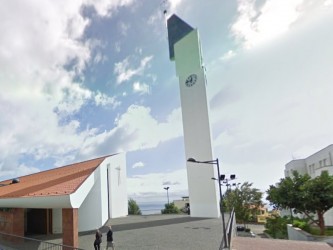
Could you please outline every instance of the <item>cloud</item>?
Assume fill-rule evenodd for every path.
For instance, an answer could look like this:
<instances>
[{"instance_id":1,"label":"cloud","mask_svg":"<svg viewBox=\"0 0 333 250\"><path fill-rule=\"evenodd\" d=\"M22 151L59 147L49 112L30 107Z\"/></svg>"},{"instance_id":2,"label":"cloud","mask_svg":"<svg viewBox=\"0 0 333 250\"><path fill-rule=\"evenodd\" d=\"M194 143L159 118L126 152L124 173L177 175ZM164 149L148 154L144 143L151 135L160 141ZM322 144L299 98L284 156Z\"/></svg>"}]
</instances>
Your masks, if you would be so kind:
<instances>
[{"instance_id":1,"label":"cloud","mask_svg":"<svg viewBox=\"0 0 333 250\"><path fill-rule=\"evenodd\" d=\"M141 162L135 162L137 163L133 164L132 168L135 169L136 168L140 168L144 167L144 163L140 161Z\"/></svg>"},{"instance_id":2,"label":"cloud","mask_svg":"<svg viewBox=\"0 0 333 250\"><path fill-rule=\"evenodd\" d=\"M228 60L234 57L236 54L233 50L229 50L228 52L224 54L221 58L223 60Z\"/></svg>"},{"instance_id":3,"label":"cloud","mask_svg":"<svg viewBox=\"0 0 333 250\"><path fill-rule=\"evenodd\" d=\"M252 48L256 46L270 41L276 38L290 29L292 24L297 20L302 13L301 12L300 6L305 0L292 0L288 1L268 0L261 6L256 6L256 0L238 0L238 11L239 15L236 22L233 24L231 29L236 39L243 43L244 48Z\"/></svg>"},{"instance_id":4,"label":"cloud","mask_svg":"<svg viewBox=\"0 0 333 250\"><path fill-rule=\"evenodd\" d=\"M117 84L120 84L126 81L129 81L133 76L138 75L142 75L146 68L150 66L149 63L152 60L153 56L148 56L141 59L141 60L138 67L137 68L133 68L130 63L130 57L125 58L123 61L114 64L114 73L117 74Z\"/></svg>"},{"instance_id":5,"label":"cloud","mask_svg":"<svg viewBox=\"0 0 333 250\"><path fill-rule=\"evenodd\" d=\"M149 94L150 92L150 86L144 83L136 82L134 82L133 85L133 92L138 93L141 95L145 94Z\"/></svg>"},{"instance_id":6,"label":"cloud","mask_svg":"<svg viewBox=\"0 0 333 250\"><path fill-rule=\"evenodd\" d=\"M120 31L120 33L124 36L126 36L130 27L130 24L127 24L123 22L119 22L118 27Z\"/></svg>"},{"instance_id":7,"label":"cloud","mask_svg":"<svg viewBox=\"0 0 333 250\"><path fill-rule=\"evenodd\" d=\"M119 106L120 106L121 103L118 101L117 101L115 97L110 97L107 95L98 91L97 91L94 97L94 100L97 106L111 106L113 109Z\"/></svg>"},{"instance_id":8,"label":"cloud","mask_svg":"<svg viewBox=\"0 0 333 250\"><path fill-rule=\"evenodd\" d=\"M85 0L84 3L88 6L92 6L100 16L106 17L110 17L119 7L123 7L132 5L135 1L136 0Z\"/></svg>"},{"instance_id":9,"label":"cloud","mask_svg":"<svg viewBox=\"0 0 333 250\"><path fill-rule=\"evenodd\" d=\"M173 185L180 185L180 183L176 181L173 182L169 181L165 181L161 184L166 186L170 185L168 186Z\"/></svg>"},{"instance_id":10,"label":"cloud","mask_svg":"<svg viewBox=\"0 0 333 250\"><path fill-rule=\"evenodd\" d=\"M61 1L13 1L3 2L0 11L3 20L0 24L0 32L5 35L0 37L0 111L2 115L0 119L0 149L2 153L0 157L0 168L4 177L4 173L15 176L37 171L34 167L20 164L21 159L26 157L36 160L51 158L56 160L73 159L75 154L72 153L79 149L84 141L98 132L95 128L81 128L80 122L73 117L89 102L93 101L98 105L118 105L116 100L101 93L91 91L82 85L83 71L91 61L99 62L104 59L100 56L92 57L92 50L98 45L98 41L84 39L84 34L91 21L88 16L83 16L82 11L86 6L92 6L100 15L109 15L120 6L128 6L134 1L73 1L69 2Z\"/></svg>"},{"instance_id":11,"label":"cloud","mask_svg":"<svg viewBox=\"0 0 333 250\"><path fill-rule=\"evenodd\" d=\"M114 49L118 54L121 50L121 43L118 41L114 43Z\"/></svg>"},{"instance_id":12,"label":"cloud","mask_svg":"<svg viewBox=\"0 0 333 250\"><path fill-rule=\"evenodd\" d=\"M325 6L329 6L333 5L333 1L331 0L328 0L324 1L324 3Z\"/></svg>"},{"instance_id":13,"label":"cloud","mask_svg":"<svg viewBox=\"0 0 333 250\"><path fill-rule=\"evenodd\" d=\"M102 54L103 53L98 52L98 54L97 52L93 60L93 61L95 64L102 63L106 62L108 59L108 57L107 56Z\"/></svg>"},{"instance_id":14,"label":"cloud","mask_svg":"<svg viewBox=\"0 0 333 250\"><path fill-rule=\"evenodd\" d=\"M288 32L288 36L272 43L245 51L236 55L233 60L226 62L211 73L211 81L222 83L219 89L211 99L212 122L215 150L215 155L223 157L223 165L235 173L252 182L256 180L256 185L263 187L274 180L274 176L283 177L283 170L286 163L294 157L305 157L332 143L333 137L331 131L333 124L333 119L330 114L333 101L329 94L333 92L331 68L333 57L331 46L333 42L333 34L329 28L333 23L332 9L327 9L314 8L312 12L294 22L292 32ZM257 176L266 176L263 180ZM302 7L309 10L309 6Z\"/></svg>"},{"instance_id":15,"label":"cloud","mask_svg":"<svg viewBox=\"0 0 333 250\"><path fill-rule=\"evenodd\" d=\"M127 178L128 196L139 202L142 201L152 201L156 202L161 201L165 201L166 197L166 193L164 189L165 184L169 186L169 193L170 199L179 199L180 197L188 195L187 173L186 169L180 169L175 171L166 173L152 173L144 175L137 175ZM160 187L160 189L157 188Z\"/></svg>"},{"instance_id":16,"label":"cloud","mask_svg":"<svg viewBox=\"0 0 333 250\"><path fill-rule=\"evenodd\" d=\"M80 155L88 156L95 155L105 155L111 152L125 152L141 150L153 148L157 146L161 143L178 137L182 135L181 113L179 108L172 111L167 117L165 122L158 122L151 114L151 109L147 107L135 105L131 105L124 114L120 115L116 120L114 128L86 139L81 148Z\"/></svg>"},{"instance_id":17,"label":"cloud","mask_svg":"<svg viewBox=\"0 0 333 250\"><path fill-rule=\"evenodd\" d=\"M7 176L15 176L13 177L23 176L39 172L41 171L37 168L27 166L23 164L20 164L17 169L13 169L3 168L7 170L3 171L0 171L0 177Z\"/></svg>"}]
</instances>

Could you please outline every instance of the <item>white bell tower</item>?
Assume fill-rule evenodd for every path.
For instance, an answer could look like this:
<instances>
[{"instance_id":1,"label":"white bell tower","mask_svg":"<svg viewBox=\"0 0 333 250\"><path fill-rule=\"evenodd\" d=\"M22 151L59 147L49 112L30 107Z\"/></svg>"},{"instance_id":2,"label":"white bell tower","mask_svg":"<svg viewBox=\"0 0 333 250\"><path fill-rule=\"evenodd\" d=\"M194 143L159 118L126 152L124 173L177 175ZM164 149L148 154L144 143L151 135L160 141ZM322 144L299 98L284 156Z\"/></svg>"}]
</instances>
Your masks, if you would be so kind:
<instances>
[{"instance_id":1,"label":"white bell tower","mask_svg":"<svg viewBox=\"0 0 333 250\"><path fill-rule=\"evenodd\" d=\"M205 73L202 64L201 48L199 38L198 31L187 24L176 15L172 15L167 21L170 59L176 62L176 73L179 78L184 137L186 159L193 158L198 161L208 161L213 160L211 137L206 89L206 82ZM199 163L187 162L188 187L189 191L191 217L220 217L218 187L218 183L210 178L217 176L216 169L214 165Z\"/></svg>"}]
</instances>

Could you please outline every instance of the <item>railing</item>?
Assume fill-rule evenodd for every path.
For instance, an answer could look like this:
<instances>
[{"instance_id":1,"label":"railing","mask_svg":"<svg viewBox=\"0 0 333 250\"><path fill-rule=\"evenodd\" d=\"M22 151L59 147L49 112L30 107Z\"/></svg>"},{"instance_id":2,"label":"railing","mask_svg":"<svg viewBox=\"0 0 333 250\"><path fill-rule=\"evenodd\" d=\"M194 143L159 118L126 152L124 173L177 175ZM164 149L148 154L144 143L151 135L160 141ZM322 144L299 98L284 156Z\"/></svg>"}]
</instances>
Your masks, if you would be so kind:
<instances>
[{"instance_id":1,"label":"railing","mask_svg":"<svg viewBox=\"0 0 333 250\"><path fill-rule=\"evenodd\" d=\"M233 209L230 214L230 216L227 224L226 231L227 238L226 241L227 241L225 245L224 240L225 239L222 239L221 244L219 250L230 249L232 249L232 236L233 238L236 234L236 230L235 232L236 226L236 221L234 209Z\"/></svg>"},{"instance_id":2,"label":"railing","mask_svg":"<svg viewBox=\"0 0 333 250\"><path fill-rule=\"evenodd\" d=\"M31 238L18 236L10 234L8 234L0 232L0 249L13 250L82 250L84 249L77 248L70 246L52 243Z\"/></svg>"}]
</instances>

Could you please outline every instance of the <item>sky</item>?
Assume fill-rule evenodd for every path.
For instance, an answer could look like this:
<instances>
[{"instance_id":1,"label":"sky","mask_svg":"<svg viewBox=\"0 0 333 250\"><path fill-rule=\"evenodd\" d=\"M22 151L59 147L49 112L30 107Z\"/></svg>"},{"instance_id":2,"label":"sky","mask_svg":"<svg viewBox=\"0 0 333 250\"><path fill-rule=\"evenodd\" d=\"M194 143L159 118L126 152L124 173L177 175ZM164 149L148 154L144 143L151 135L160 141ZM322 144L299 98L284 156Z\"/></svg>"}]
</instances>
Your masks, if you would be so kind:
<instances>
[{"instance_id":1,"label":"sky","mask_svg":"<svg viewBox=\"0 0 333 250\"><path fill-rule=\"evenodd\" d=\"M166 20L170 15L175 14L199 31L206 74L214 157L219 159L222 174L236 174L236 182L249 182L263 192L284 177L284 165L292 160L304 158L333 143L333 97L333 0L241 0L229 1L171 0L167 1L139 0L42 0L12 0L0 2L0 114L0 181L119 152L126 152L128 196L139 202L167 202L165 187L169 186L170 200L177 199L188 195L187 180L178 79L175 74L175 63L169 60Z\"/></svg>"}]
</instances>

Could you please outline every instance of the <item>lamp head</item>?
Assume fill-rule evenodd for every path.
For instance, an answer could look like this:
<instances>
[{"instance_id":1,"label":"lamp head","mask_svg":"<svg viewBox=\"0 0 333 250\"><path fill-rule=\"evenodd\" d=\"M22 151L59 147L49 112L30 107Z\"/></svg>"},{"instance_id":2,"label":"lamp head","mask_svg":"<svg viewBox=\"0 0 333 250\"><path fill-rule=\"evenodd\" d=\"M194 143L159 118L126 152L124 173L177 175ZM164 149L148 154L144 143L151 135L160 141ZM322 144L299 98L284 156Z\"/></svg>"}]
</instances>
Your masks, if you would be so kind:
<instances>
[{"instance_id":1,"label":"lamp head","mask_svg":"<svg viewBox=\"0 0 333 250\"><path fill-rule=\"evenodd\" d=\"M188 160L186 161L191 162L198 162L193 158L188 158Z\"/></svg>"}]
</instances>

